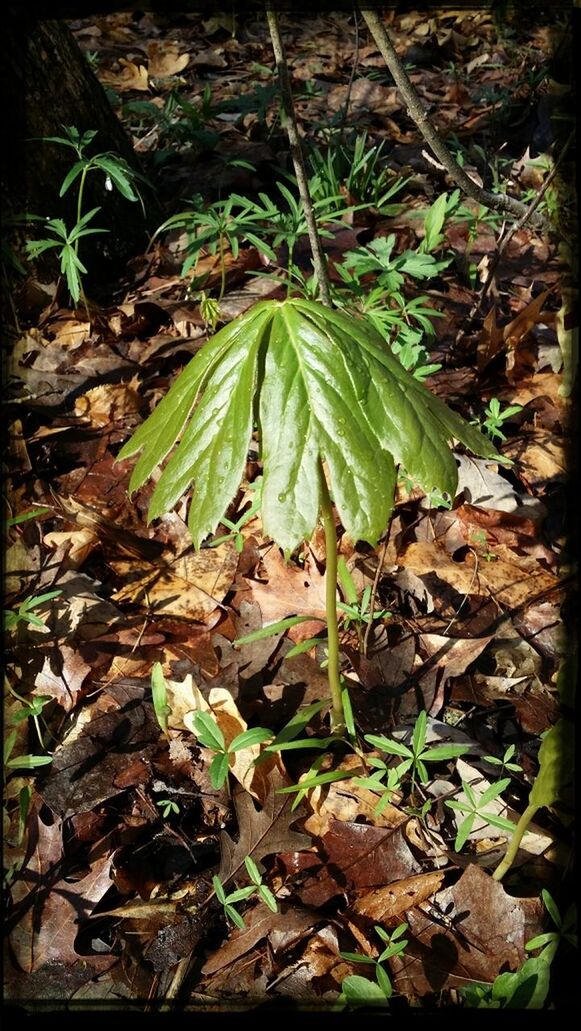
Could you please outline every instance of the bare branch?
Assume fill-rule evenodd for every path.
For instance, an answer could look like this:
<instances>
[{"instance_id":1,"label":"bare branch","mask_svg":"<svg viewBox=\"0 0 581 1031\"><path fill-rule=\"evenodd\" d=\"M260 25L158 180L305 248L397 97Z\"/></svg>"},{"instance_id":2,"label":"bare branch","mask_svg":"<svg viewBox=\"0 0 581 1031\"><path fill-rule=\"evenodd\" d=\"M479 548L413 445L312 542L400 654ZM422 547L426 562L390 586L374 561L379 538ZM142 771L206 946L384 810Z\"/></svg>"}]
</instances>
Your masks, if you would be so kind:
<instances>
[{"instance_id":1,"label":"bare branch","mask_svg":"<svg viewBox=\"0 0 581 1031\"><path fill-rule=\"evenodd\" d=\"M361 12L375 42L405 102L409 115L428 144L437 159L460 189L468 196L488 208L522 219L525 215L534 227L550 232L553 228L551 223L539 213L533 215L525 203L505 194L495 194L480 187L456 162L445 144L432 124L428 115L396 52L389 36L378 14L373 10L360 5Z\"/></svg>"}]
</instances>

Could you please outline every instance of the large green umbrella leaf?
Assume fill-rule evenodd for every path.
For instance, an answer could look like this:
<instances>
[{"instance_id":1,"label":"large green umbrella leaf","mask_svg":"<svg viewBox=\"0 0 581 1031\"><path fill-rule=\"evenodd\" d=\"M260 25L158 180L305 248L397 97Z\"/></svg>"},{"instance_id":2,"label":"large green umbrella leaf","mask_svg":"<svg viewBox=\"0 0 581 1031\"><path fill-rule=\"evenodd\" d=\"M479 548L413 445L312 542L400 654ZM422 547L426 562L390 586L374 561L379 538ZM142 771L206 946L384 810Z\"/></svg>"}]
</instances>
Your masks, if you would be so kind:
<instances>
[{"instance_id":1,"label":"large green umbrella leaf","mask_svg":"<svg viewBox=\"0 0 581 1031\"><path fill-rule=\"evenodd\" d=\"M162 474L150 502L150 519L168 510L193 486L189 523L196 547L216 527L236 492L243 473L255 410L258 414L263 466L262 516L266 532L289 552L314 531L321 504L321 467L325 462L334 501L345 529L354 538L375 543L387 524L393 503L396 464L401 463L422 486L454 494L457 482L456 464L447 444L455 437L480 456L497 457L494 446L409 374L367 322L298 298L284 301L263 301L216 334L184 370L161 403L120 452L121 459L143 450L131 479L130 490L140 486L167 455L181 434L181 441Z\"/></svg>"}]
</instances>

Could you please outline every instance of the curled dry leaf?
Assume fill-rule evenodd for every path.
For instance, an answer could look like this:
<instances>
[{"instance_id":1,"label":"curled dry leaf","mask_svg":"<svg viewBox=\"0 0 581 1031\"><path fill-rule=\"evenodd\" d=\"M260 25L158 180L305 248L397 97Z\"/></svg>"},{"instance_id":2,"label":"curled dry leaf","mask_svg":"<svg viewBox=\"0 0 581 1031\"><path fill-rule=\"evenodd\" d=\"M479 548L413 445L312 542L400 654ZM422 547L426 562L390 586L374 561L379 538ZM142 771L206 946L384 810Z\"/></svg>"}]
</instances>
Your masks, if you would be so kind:
<instances>
[{"instance_id":1,"label":"curled dry leaf","mask_svg":"<svg viewBox=\"0 0 581 1031\"><path fill-rule=\"evenodd\" d=\"M154 79L171 77L177 75L187 67L190 57L187 53L180 54L179 49L176 45L170 42L160 42L153 40L147 44L148 66L149 76Z\"/></svg>"},{"instance_id":2,"label":"curled dry leaf","mask_svg":"<svg viewBox=\"0 0 581 1031\"><path fill-rule=\"evenodd\" d=\"M387 886L358 892L356 900L350 908L351 913L366 917L375 922L386 923L397 920L409 910L430 898L438 891L444 878L444 871L437 870L403 878Z\"/></svg>"},{"instance_id":3,"label":"curled dry leaf","mask_svg":"<svg viewBox=\"0 0 581 1031\"><path fill-rule=\"evenodd\" d=\"M60 568L77 570L83 564L99 542L99 537L94 531L87 527L77 530L52 532L45 535L43 541L46 547L55 550L54 560Z\"/></svg>"},{"instance_id":4,"label":"curled dry leaf","mask_svg":"<svg viewBox=\"0 0 581 1031\"><path fill-rule=\"evenodd\" d=\"M73 349L77 347L89 337L91 332L91 323L88 321L83 321L73 318L59 319L50 325L50 331L54 333L54 342L63 347Z\"/></svg>"},{"instance_id":5,"label":"curled dry leaf","mask_svg":"<svg viewBox=\"0 0 581 1031\"><path fill-rule=\"evenodd\" d=\"M149 78L147 69L142 65L138 65L124 58L119 58L118 64L119 66L118 70L107 70L99 73L99 77L103 85L110 86L119 92L123 92L132 90L145 91L149 91Z\"/></svg>"}]
</instances>

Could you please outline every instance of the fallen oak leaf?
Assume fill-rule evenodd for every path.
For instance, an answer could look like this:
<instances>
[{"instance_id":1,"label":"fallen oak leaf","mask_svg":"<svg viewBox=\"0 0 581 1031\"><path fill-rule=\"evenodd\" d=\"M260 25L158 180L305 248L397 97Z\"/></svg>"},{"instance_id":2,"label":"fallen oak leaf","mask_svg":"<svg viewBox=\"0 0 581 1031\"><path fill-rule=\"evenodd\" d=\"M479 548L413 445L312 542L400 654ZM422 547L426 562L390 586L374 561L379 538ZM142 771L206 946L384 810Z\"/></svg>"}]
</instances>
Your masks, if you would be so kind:
<instances>
[{"instance_id":1,"label":"fallen oak leaf","mask_svg":"<svg viewBox=\"0 0 581 1031\"><path fill-rule=\"evenodd\" d=\"M285 562L279 548L272 546L263 554L262 559L267 582L263 583L255 580L248 581L252 599L259 604L264 626L275 623L291 615L308 615L326 620L325 595L325 582L324 575L320 574L313 557L307 556L303 569ZM315 619L293 627L289 636L297 643L312 637L321 631L321 622Z\"/></svg>"},{"instance_id":2,"label":"fallen oak leaf","mask_svg":"<svg viewBox=\"0 0 581 1031\"><path fill-rule=\"evenodd\" d=\"M48 962L74 963L80 958L74 946L80 922L89 915L94 906L103 896L112 884L110 868L112 858L106 854L91 862L89 872L78 881L65 880L66 870L62 860L62 820L57 820L51 825L44 824L39 815L35 814L28 831L33 841L32 851L12 886L13 902L23 908L23 914L10 935L10 943L20 967L31 974Z\"/></svg>"},{"instance_id":3,"label":"fallen oak leaf","mask_svg":"<svg viewBox=\"0 0 581 1031\"><path fill-rule=\"evenodd\" d=\"M292 811L293 796L277 794L277 789L284 786L283 777L275 767L270 778L269 793L261 810L257 811L250 795L242 789L232 793L239 827L239 839L235 843L227 832L221 831L221 860L218 876L223 884L241 875L247 876L244 859L250 855L261 870L261 859L268 855L309 849L312 843L310 837L301 832L290 829L291 825L303 815L300 806Z\"/></svg>"},{"instance_id":4,"label":"fallen oak leaf","mask_svg":"<svg viewBox=\"0 0 581 1031\"><path fill-rule=\"evenodd\" d=\"M57 652L45 657L42 670L36 676L32 694L52 697L67 713L72 711L76 704L87 676L91 673L92 667L85 662L78 651L66 645L61 645Z\"/></svg>"}]
</instances>

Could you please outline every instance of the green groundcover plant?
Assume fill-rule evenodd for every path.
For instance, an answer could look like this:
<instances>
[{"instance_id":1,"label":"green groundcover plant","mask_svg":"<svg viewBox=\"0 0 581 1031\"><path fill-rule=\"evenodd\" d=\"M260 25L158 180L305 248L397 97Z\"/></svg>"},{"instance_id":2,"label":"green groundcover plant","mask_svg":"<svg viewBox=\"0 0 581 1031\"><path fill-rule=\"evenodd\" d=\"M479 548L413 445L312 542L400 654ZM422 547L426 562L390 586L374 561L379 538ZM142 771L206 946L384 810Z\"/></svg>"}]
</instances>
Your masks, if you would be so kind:
<instances>
[{"instance_id":1,"label":"green groundcover plant","mask_svg":"<svg viewBox=\"0 0 581 1031\"><path fill-rule=\"evenodd\" d=\"M180 439L153 492L149 509L150 520L168 511L193 487L188 523L196 549L215 530L235 496L244 473L250 440L255 426L260 440L263 471L261 510L264 530L288 555L312 534L320 517L325 528L327 566L328 672L333 702L332 725L344 724L339 672L336 602L337 563L336 534L331 498L350 538L375 544L387 526L393 506L398 464L426 490L455 494L458 469L449 445L455 438L481 457L498 458L494 445L406 371L369 322L295 296L282 301L262 301L215 334L195 356L154 411L119 452L120 461L141 452L130 481L130 493L143 485Z\"/></svg>"}]
</instances>

